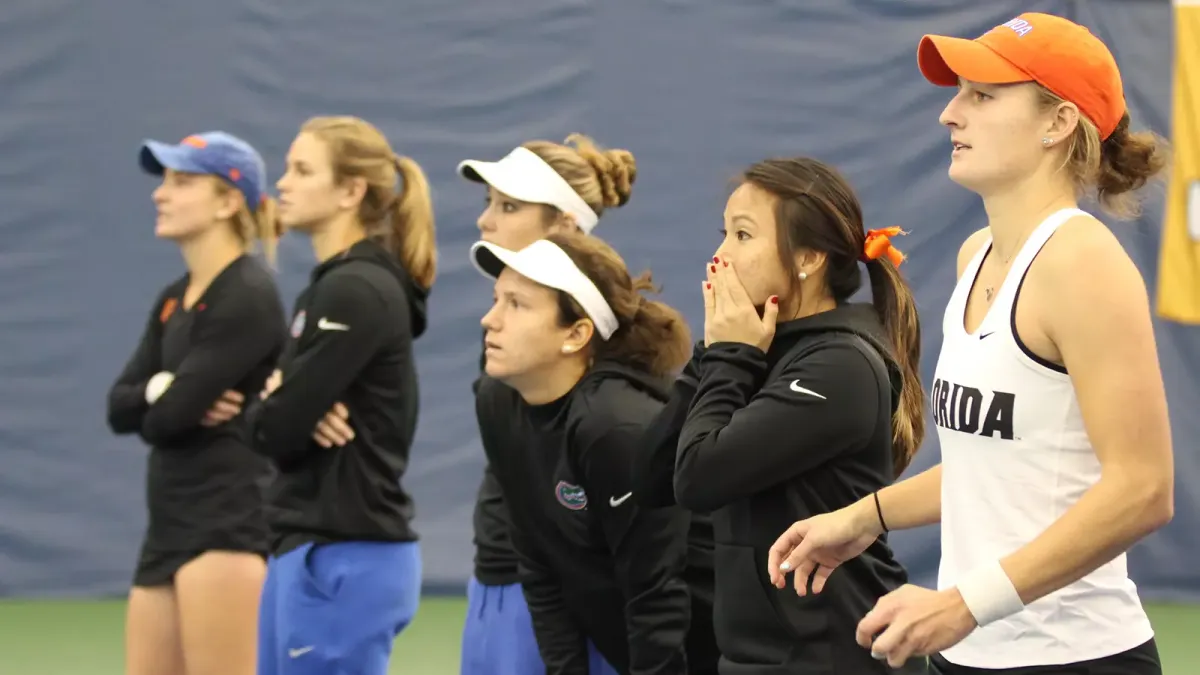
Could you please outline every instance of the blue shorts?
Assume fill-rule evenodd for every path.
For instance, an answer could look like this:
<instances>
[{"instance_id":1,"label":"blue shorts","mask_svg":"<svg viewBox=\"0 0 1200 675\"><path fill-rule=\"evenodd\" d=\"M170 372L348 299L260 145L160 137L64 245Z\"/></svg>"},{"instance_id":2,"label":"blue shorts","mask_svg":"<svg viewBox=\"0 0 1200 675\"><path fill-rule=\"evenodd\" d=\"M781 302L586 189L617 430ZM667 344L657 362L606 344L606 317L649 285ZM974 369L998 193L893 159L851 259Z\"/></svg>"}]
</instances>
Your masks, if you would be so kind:
<instances>
[{"instance_id":1,"label":"blue shorts","mask_svg":"<svg viewBox=\"0 0 1200 675\"><path fill-rule=\"evenodd\" d=\"M460 675L545 675L546 668L540 656L529 611L520 584L501 586L484 586L472 577L467 587L468 604L467 615L462 638ZM589 641L590 675L618 675Z\"/></svg>"},{"instance_id":2,"label":"blue shorts","mask_svg":"<svg viewBox=\"0 0 1200 675\"><path fill-rule=\"evenodd\" d=\"M315 546L309 543L269 561L260 607L257 675L323 675L333 673L354 673L364 675L386 675L395 637L413 620L419 603L422 576L419 544L415 543L343 542Z\"/></svg>"}]
</instances>

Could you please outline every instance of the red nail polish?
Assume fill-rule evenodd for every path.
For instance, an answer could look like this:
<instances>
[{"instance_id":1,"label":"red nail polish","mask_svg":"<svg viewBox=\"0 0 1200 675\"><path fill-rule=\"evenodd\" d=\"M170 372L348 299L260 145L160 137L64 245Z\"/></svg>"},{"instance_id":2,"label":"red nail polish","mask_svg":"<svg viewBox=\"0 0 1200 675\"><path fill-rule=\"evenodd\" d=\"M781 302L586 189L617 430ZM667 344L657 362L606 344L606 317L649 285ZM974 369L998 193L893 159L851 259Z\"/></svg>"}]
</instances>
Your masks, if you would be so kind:
<instances>
[{"instance_id":1,"label":"red nail polish","mask_svg":"<svg viewBox=\"0 0 1200 675\"><path fill-rule=\"evenodd\" d=\"M772 296L770 300L772 304L778 304L778 297L776 296Z\"/></svg>"},{"instance_id":2,"label":"red nail polish","mask_svg":"<svg viewBox=\"0 0 1200 675\"><path fill-rule=\"evenodd\" d=\"M709 282L705 282L705 288L707 289L711 289L711 283Z\"/></svg>"},{"instance_id":3,"label":"red nail polish","mask_svg":"<svg viewBox=\"0 0 1200 675\"><path fill-rule=\"evenodd\" d=\"M725 267L728 267L729 266L728 262L724 262L726 263L723 263Z\"/></svg>"},{"instance_id":4,"label":"red nail polish","mask_svg":"<svg viewBox=\"0 0 1200 675\"><path fill-rule=\"evenodd\" d=\"M713 263L717 263L720 262L718 257L714 256L713 261Z\"/></svg>"},{"instance_id":5,"label":"red nail polish","mask_svg":"<svg viewBox=\"0 0 1200 675\"><path fill-rule=\"evenodd\" d=\"M716 267L715 265L711 265L710 267L711 271L715 273L716 271Z\"/></svg>"}]
</instances>

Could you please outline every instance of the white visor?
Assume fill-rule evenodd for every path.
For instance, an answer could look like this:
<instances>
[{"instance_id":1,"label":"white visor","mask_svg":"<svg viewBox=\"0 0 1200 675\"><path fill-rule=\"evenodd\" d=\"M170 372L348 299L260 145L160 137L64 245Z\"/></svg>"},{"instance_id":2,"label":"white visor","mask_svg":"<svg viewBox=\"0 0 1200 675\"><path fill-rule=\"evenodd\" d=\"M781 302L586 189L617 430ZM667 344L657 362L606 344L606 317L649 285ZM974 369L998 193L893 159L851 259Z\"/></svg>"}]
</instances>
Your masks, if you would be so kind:
<instances>
[{"instance_id":1,"label":"white visor","mask_svg":"<svg viewBox=\"0 0 1200 675\"><path fill-rule=\"evenodd\" d=\"M496 280L506 266L537 283L566 293L576 301L595 325L602 339L608 340L618 327L618 320L609 305L593 282L580 270L563 250L549 240L541 239L519 251L512 251L484 241L478 241L471 248L471 261L482 274Z\"/></svg>"},{"instance_id":2,"label":"white visor","mask_svg":"<svg viewBox=\"0 0 1200 675\"><path fill-rule=\"evenodd\" d=\"M516 200L554 206L564 213L571 214L582 231L589 234L598 222L598 216L569 184L548 164L533 152L523 147L518 147L498 162L466 160L458 164L458 173L469 180L485 183Z\"/></svg>"}]
</instances>

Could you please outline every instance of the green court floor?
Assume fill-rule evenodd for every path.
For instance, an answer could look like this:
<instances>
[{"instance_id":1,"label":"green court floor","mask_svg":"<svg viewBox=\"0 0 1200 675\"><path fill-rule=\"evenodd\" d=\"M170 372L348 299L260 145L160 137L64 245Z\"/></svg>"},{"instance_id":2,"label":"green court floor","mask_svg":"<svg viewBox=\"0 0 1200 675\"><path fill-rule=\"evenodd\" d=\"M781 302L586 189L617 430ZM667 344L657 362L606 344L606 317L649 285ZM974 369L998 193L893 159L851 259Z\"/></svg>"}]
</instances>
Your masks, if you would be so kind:
<instances>
[{"instance_id":1,"label":"green court floor","mask_svg":"<svg viewBox=\"0 0 1200 675\"><path fill-rule=\"evenodd\" d=\"M120 601L49 601L0 601L0 675L121 675L123 671L122 644L124 602ZM452 597L425 597L413 625L398 639L391 673L411 675L457 675L459 660L459 636L465 613L465 599ZM1149 607L1163 657L1166 675L1196 675L1200 670L1200 605L1157 605Z\"/></svg>"}]
</instances>

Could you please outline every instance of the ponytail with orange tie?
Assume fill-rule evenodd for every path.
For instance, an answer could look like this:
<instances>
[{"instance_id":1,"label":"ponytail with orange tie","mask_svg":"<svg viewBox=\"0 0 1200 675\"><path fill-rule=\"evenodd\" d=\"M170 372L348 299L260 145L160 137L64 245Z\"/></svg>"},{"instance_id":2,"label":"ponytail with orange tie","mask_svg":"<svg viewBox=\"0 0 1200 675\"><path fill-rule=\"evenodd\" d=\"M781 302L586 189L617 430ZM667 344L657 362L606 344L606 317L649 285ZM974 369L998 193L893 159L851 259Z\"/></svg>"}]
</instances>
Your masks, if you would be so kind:
<instances>
[{"instance_id":1,"label":"ponytail with orange tie","mask_svg":"<svg viewBox=\"0 0 1200 675\"><path fill-rule=\"evenodd\" d=\"M898 225L886 228L869 230L866 236L862 261L867 262L872 262L884 256L898 268L907 257L892 244L891 237L899 236L907 234Z\"/></svg>"}]
</instances>

